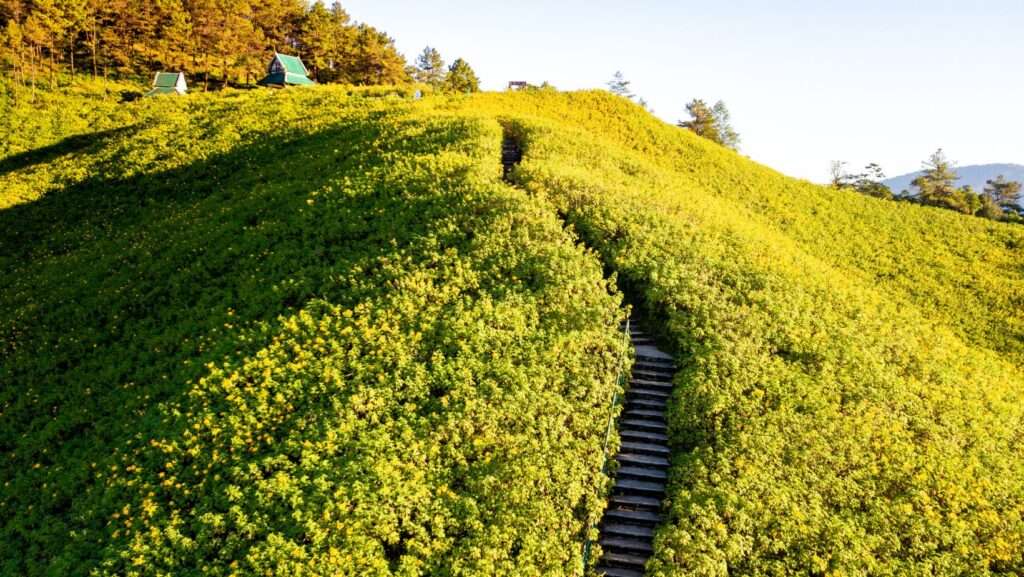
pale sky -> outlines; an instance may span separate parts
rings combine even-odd
[[[437,48],[448,63],[459,57],[465,58],[480,76],[484,90],[502,90],[509,80],[548,81],[560,89],[603,88],[616,70],[622,70],[635,92],[646,99],[658,116],[672,123],[685,115],[684,104],[694,98],[726,101],[742,139],[741,152],[786,174],[824,182],[830,159],[847,160],[854,169],[869,162],[880,162],[889,177],[919,169],[921,161],[939,146],[960,165],[1024,161],[1024,0],[959,1],[857,0],[707,1],[639,1],[519,0],[515,2],[474,1],[342,0],[352,18],[387,31],[410,63],[426,44]]]

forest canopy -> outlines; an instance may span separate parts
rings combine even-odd
[[[397,50],[391,37],[370,25],[353,21],[339,3],[307,2],[303,0],[171,0],[156,2],[139,0],[0,0],[0,60],[22,82],[35,84],[60,72],[88,72],[95,76],[149,75],[156,70],[182,71],[208,85],[212,80],[221,84],[252,82],[264,72],[270,52],[279,51],[299,55],[318,82],[340,82],[357,85],[406,83],[411,80],[404,58]]]

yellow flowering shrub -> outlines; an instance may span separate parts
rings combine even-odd
[[[581,565],[580,536],[603,509],[602,445],[620,352],[620,299],[597,259],[564,230],[551,205],[500,182],[501,125],[443,98],[415,101],[391,93],[330,88],[150,99],[123,105],[129,130],[97,134],[87,145],[2,174],[20,195],[0,211],[0,375],[1,445],[0,575],[570,575]]]

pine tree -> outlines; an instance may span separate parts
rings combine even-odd
[[[360,24],[356,29],[353,56],[346,74],[348,82],[358,85],[385,85],[406,83],[411,80],[407,71],[404,58],[398,53],[393,40],[384,33],[368,25]]]
[[[340,81],[358,84],[395,84],[409,81],[404,59],[386,34],[367,25],[354,26],[339,2],[326,7],[325,0],[222,0],[0,0],[0,62],[34,83],[39,74],[63,69],[77,70],[83,57],[94,75],[121,74],[151,76],[154,70],[180,70],[203,79],[197,83],[206,86],[210,77],[225,81],[249,80],[264,69],[271,50],[300,54],[314,75],[321,81]]]
[[[712,113],[719,138],[716,142],[736,151],[738,147],[740,140],[739,134],[735,131],[731,123],[731,115],[723,101],[719,100],[712,108]]]
[[[613,77],[607,84],[609,91],[617,95],[632,99],[634,95],[629,89],[630,81],[626,80],[622,72],[620,71],[616,71],[613,76]]]
[[[885,178],[885,173],[879,164],[875,163],[870,163],[865,166],[864,172],[850,177],[852,180],[852,186],[856,191],[868,196],[885,199],[892,199],[893,195],[891,189],[882,182]]]
[[[702,99],[695,99],[686,105],[687,112],[691,116],[690,120],[682,120],[678,122],[678,126],[690,130],[696,134],[715,142],[721,143],[722,138],[717,125],[717,120],[714,112]]]
[[[941,147],[923,163],[923,173],[911,182],[911,186],[918,188],[918,201],[924,204],[935,206],[941,206],[963,211],[967,209],[961,198],[960,190],[954,184],[959,178],[954,169],[954,164],[947,159]]]
[[[1011,211],[1019,213],[1023,210],[1020,205],[1022,184],[1019,182],[1006,180],[1003,175],[998,175],[995,179],[987,180],[984,190],[984,197],[992,203],[1000,208],[1002,212]]]
[[[330,10],[319,0],[310,6],[302,20],[297,37],[303,61],[318,82],[332,82],[342,75],[343,63],[352,41],[348,24],[348,15],[336,2]]]
[[[417,58],[413,72],[413,76],[415,81],[429,85],[436,89],[440,89],[443,85],[447,74],[447,70],[443,59],[438,51],[434,48],[427,46]]]
[[[446,90],[459,93],[470,93],[479,91],[479,80],[475,73],[467,62],[461,58],[457,58],[453,63],[449,69],[445,83]]]

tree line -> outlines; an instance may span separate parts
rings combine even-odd
[[[954,210],[960,213],[995,220],[1024,223],[1024,206],[1022,202],[1022,183],[1008,180],[1003,175],[987,180],[982,191],[976,191],[969,185],[957,186],[956,182],[959,178],[955,169],[955,164],[946,157],[941,147],[925,161],[920,175],[911,181],[912,190],[905,190],[895,193],[882,182],[886,175],[877,163],[868,164],[862,173],[848,173],[843,161],[833,161],[831,165],[831,185],[837,189],[848,189],[878,198],[908,202]]]
[[[148,75],[158,70],[182,71],[194,78],[201,78],[203,86],[252,83],[264,74],[272,50],[301,56],[315,81],[360,85],[400,84],[413,81],[417,67],[409,67],[388,34],[367,24],[354,22],[338,1],[328,6],[321,0],[81,0],[0,0],[0,63],[20,82],[33,85],[47,80],[52,84],[57,73],[85,73],[103,77]],[[468,64],[460,60],[455,74],[458,79],[476,78]],[[475,83],[459,81],[459,87],[476,89]]]

